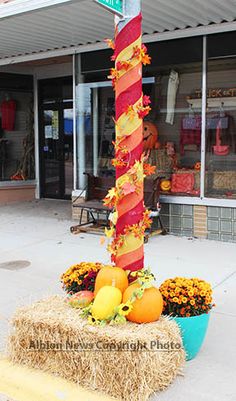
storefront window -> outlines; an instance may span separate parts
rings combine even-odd
[[[84,189],[86,181],[84,172],[103,177],[115,176],[115,169],[112,164],[112,160],[114,157],[114,151],[113,142],[115,139],[115,127],[114,123],[115,109],[115,103],[114,92],[110,82],[105,82],[78,84],[76,92],[77,110],[77,162],[79,173],[79,188]],[[152,94],[154,87],[154,78],[144,78],[144,92]]]
[[[207,197],[230,199],[236,199],[236,86],[235,82],[236,72],[236,57],[226,57],[235,54],[235,49],[231,49],[235,44],[235,39],[233,42],[232,33],[224,35],[218,35],[209,39],[208,47],[208,51],[207,92],[207,113],[206,136],[206,172],[205,195]]]
[[[144,147],[147,151],[150,149],[149,163],[156,166],[156,175],[162,178],[161,190],[162,194],[178,196],[199,196],[200,192],[201,129],[201,98],[196,105],[194,101],[201,87],[201,63],[190,63],[182,65],[173,65],[168,67],[164,67],[156,72],[155,85],[151,89],[150,93],[152,100],[152,110],[146,121],[144,121]],[[157,139],[156,143],[151,142],[152,134],[157,131]]]
[[[0,79],[0,85],[4,83],[0,88],[0,174],[0,181],[14,181],[34,179],[35,173],[34,151],[33,98],[32,90],[19,88],[19,82],[24,83],[24,77],[15,77],[10,78],[8,74],[5,78],[3,73]],[[27,79],[26,85],[29,86],[30,84]],[[15,89],[13,86],[15,82]]]

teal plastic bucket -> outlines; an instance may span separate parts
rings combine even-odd
[[[209,321],[210,314],[202,314],[198,316],[186,317],[172,317],[176,321],[180,328],[184,347],[186,354],[186,360],[190,360],[194,358],[198,353],[201,347],[205,337]]]

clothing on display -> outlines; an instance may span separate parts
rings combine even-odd
[[[2,129],[8,131],[12,131],[14,130],[15,122],[16,106],[16,102],[13,100],[5,100],[1,103],[0,108],[0,109],[2,117],[2,121],[1,126],[2,124]]]
[[[185,149],[185,145],[197,145],[197,147],[200,147],[201,143],[201,115],[197,115],[193,117],[184,117],[181,122],[180,139],[180,151],[181,155],[184,155]]]
[[[179,75],[176,71],[172,70],[169,77],[167,93],[167,106],[166,123],[173,125],[174,123],[175,106],[176,102],[176,97],[179,84]]]

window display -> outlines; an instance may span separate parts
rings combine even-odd
[[[33,97],[30,91],[9,88],[8,90],[0,88],[0,114],[1,118],[0,125],[0,181],[17,181],[21,180],[34,179],[34,172],[35,168],[34,157],[34,136]]]
[[[153,107],[148,119],[144,124],[144,138],[146,137],[150,127],[157,133],[155,137],[155,144],[144,142],[144,148],[149,149],[148,156],[148,162],[156,167],[156,175],[162,178],[161,190],[162,194],[188,196],[199,196],[200,192],[200,177],[199,166],[201,154],[201,99],[197,108],[194,109],[191,102],[191,98],[196,87],[201,87],[201,63],[193,63],[186,65],[178,65],[171,68],[166,68],[156,73],[155,84],[149,88],[148,94],[151,98]]]
[[[208,67],[208,93],[207,102],[208,106],[207,113],[206,142],[206,185],[205,192],[207,197],[234,199],[236,198],[236,105],[236,86],[234,81],[236,74],[236,58],[225,59],[209,60]]]
[[[143,93],[150,97],[152,110],[145,119],[143,127],[144,151],[149,164],[156,166],[155,176],[161,177],[161,194],[167,196],[167,200],[171,202],[170,197],[179,197],[205,198],[236,199],[236,85],[234,81],[236,74],[236,60],[233,42],[228,40],[228,34],[207,36],[208,49],[207,86],[207,106],[202,119],[203,38],[195,38],[181,39],[157,43],[149,43],[148,48],[152,58],[152,65],[144,70],[146,75],[143,82]],[[103,76],[104,82],[94,82],[83,84],[79,84],[77,97],[79,113],[77,122],[79,127],[78,146],[82,149],[82,127],[85,133],[85,158],[78,157],[78,162],[80,173],[80,183],[84,170],[99,176],[110,176],[115,175],[115,169],[111,163],[114,157],[112,142],[115,136],[114,121],[114,93],[111,86]],[[202,124],[206,119],[206,127],[202,133]],[[89,74],[85,74],[85,81],[89,82]],[[202,148],[202,138],[204,138],[205,148]],[[227,44],[227,53],[224,52]]]

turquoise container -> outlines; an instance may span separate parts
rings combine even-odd
[[[172,317],[176,321],[180,328],[184,347],[186,354],[186,361],[193,359],[198,353],[201,347],[205,337],[208,326],[210,314],[202,314],[198,316],[186,317]]]

